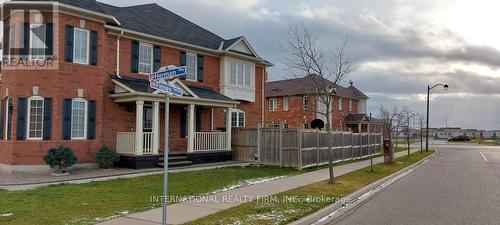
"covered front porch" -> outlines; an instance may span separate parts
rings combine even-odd
[[[174,81],[176,86],[184,90],[184,96],[170,98],[169,127],[169,154],[189,158],[185,155],[213,155],[213,153],[231,152],[231,117],[225,115],[235,107],[237,102],[207,87],[186,86],[181,81]],[[127,157],[158,158],[164,154],[164,132],[165,98],[163,94],[149,89],[148,81],[135,78],[117,78],[113,80],[115,84],[115,93],[111,95],[115,103],[119,104],[128,109],[135,121],[129,129],[116,131],[116,152]]]

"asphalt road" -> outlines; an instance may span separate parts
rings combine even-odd
[[[437,149],[440,154],[413,172],[394,183],[352,212],[346,215],[334,224],[357,225],[394,225],[417,224],[439,225],[458,224],[470,225],[493,224],[500,225],[500,147],[489,147],[470,144],[436,144],[431,147]]]

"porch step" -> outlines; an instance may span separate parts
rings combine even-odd
[[[187,157],[185,156],[169,156],[168,159],[169,163],[183,161],[189,161]],[[163,162],[165,158],[161,157],[159,158],[159,162]]]
[[[170,162],[169,160],[168,166],[169,168],[174,167],[179,167],[188,166],[192,165],[192,161],[182,161]],[[164,167],[164,163],[163,162],[159,162],[161,163],[158,163],[158,166],[162,168]]]

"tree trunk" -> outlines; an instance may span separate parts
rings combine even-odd
[[[384,143],[384,163],[387,164],[392,164],[394,161],[394,154],[392,146],[392,140],[390,137],[389,139],[385,139],[383,145]]]
[[[330,176],[329,183],[331,184],[335,183],[335,178],[333,168],[333,159],[332,140],[332,133],[330,120],[329,115],[329,113],[327,113],[326,116],[327,123],[326,127],[328,136],[328,142],[329,160],[329,178]],[[329,110],[329,106],[325,106],[327,107],[327,110]]]

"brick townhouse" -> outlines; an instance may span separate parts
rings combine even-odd
[[[277,127],[281,124],[289,128],[300,128],[309,129],[314,128],[319,124],[325,126],[327,121],[325,115],[318,112],[326,112],[325,107],[315,92],[315,83],[312,79],[320,80],[324,79],[317,75],[311,75],[299,78],[266,82],[265,89],[266,104],[265,105],[265,125],[269,127]],[[336,86],[331,105],[330,121],[332,121],[332,128],[335,130],[351,130],[355,132],[372,132],[380,129],[380,121],[366,114],[366,105],[369,98],[364,93],[358,90],[351,81],[349,87]]]
[[[162,154],[163,142],[164,95],[150,88],[147,75],[169,65],[187,66],[187,75],[171,82],[183,91],[183,96],[171,98],[170,110],[169,143],[171,153],[194,163],[206,160],[217,160],[230,158],[231,127],[254,126],[263,121],[263,92],[266,70],[270,63],[259,57],[244,37],[225,39],[156,4],[152,4],[118,7],[91,0],[61,0],[56,1],[10,1],[3,4],[4,10],[3,61],[0,91],[0,131],[0,169],[7,172],[46,169],[42,157],[48,149],[62,145],[73,148],[80,164],[93,163],[96,151],[103,145],[110,146],[122,155],[122,164],[133,167],[155,166]]]

